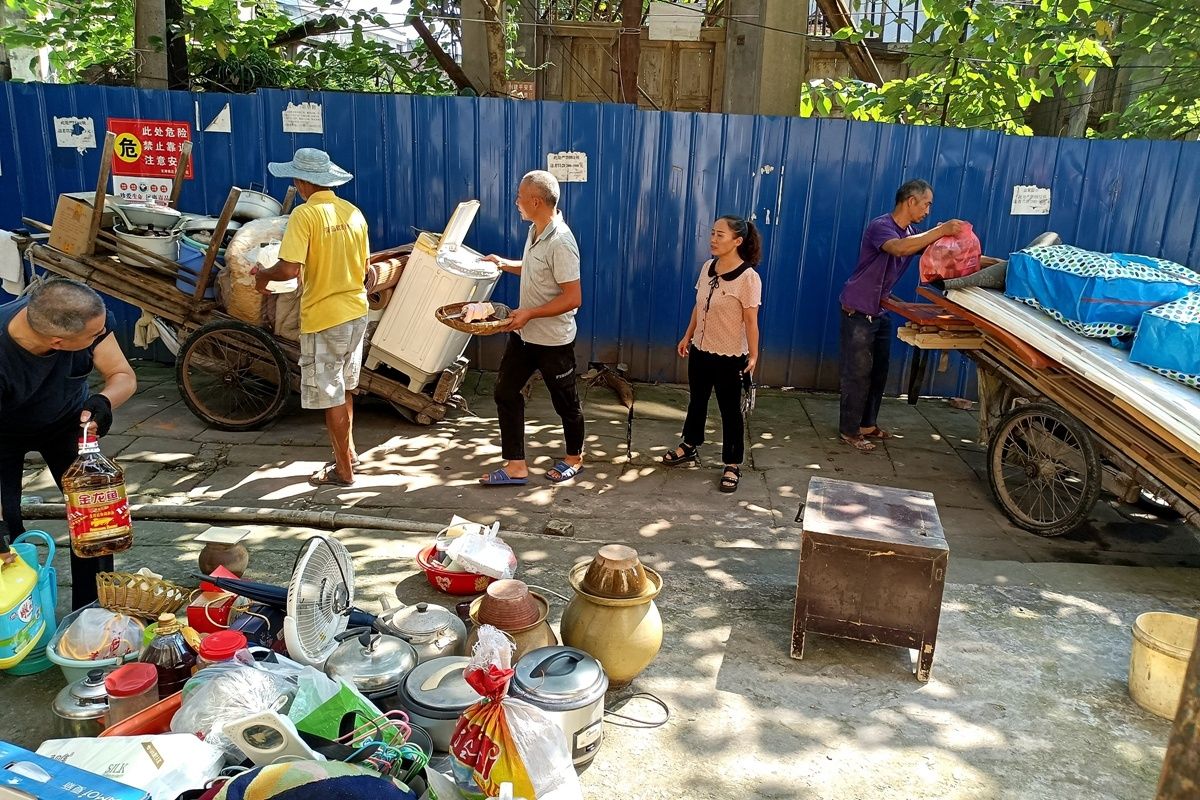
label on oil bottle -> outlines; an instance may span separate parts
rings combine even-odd
[[[97,489],[91,489],[67,493],[67,513],[70,536],[74,539],[84,536],[121,531],[130,527],[131,523],[128,500],[124,483]]]

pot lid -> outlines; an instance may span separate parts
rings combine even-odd
[[[401,635],[426,638],[455,627],[454,623],[459,620],[451,611],[439,605],[421,602],[383,613],[379,620],[391,630]]]
[[[325,671],[331,677],[341,679],[353,685],[365,693],[372,694],[394,689],[417,662],[416,650],[406,642],[396,637],[372,632],[369,628],[355,628],[340,634],[338,639],[343,641],[326,660]]]
[[[531,651],[519,659],[515,666],[514,682],[521,692],[535,698],[560,703],[576,700],[589,701],[602,694],[607,688],[607,679],[599,661],[582,650],[566,646],[548,646]]]
[[[452,713],[456,715],[480,699],[480,695],[465,681],[464,672],[470,658],[461,656],[449,656],[432,659],[417,666],[410,672],[403,682],[404,694],[415,704],[439,713]]]
[[[88,672],[86,677],[60,690],[54,702],[55,713],[61,717],[71,719],[91,719],[105,714],[108,706],[108,698],[105,686],[106,671],[102,669],[93,669]]]

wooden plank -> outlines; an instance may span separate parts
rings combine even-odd
[[[194,302],[198,303],[202,302],[204,294],[208,288],[219,247],[219,243],[223,242],[226,231],[234,210],[240,197],[241,191],[238,187],[232,187],[228,196],[210,240],[212,244],[207,248],[205,256],[193,295]]]
[[[295,185],[288,187],[282,204],[281,215],[286,216],[290,214],[298,194]]]
[[[876,86],[882,86],[883,79],[876,63],[869,49],[862,42],[838,41],[836,46],[845,56],[858,79]],[[831,28],[835,31],[845,28],[857,29],[843,0],[817,0],[817,5],[830,23]]]
[[[167,204],[172,208],[177,208],[178,200],[186,173],[187,167],[190,162],[193,145],[191,141],[185,141],[181,147],[179,159],[177,165],[172,187]]]
[[[919,329],[910,327],[897,328],[897,338],[904,342],[920,349],[937,350],[976,350],[982,348],[984,339],[979,335],[948,334],[941,332],[931,333],[923,332]]]
[[[949,300],[928,287],[919,287],[918,292],[940,306],[970,321],[988,336],[997,339],[1010,351],[1018,354],[1021,359],[1035,369],[1045,369],[1057,364],[1054,360],[988,320]]]
[[[101,224],[107,198],[107,184],[110,173],[115,144],[115,134],[109,131],[105,136],[95,195],[93,203],[92,214],[89,230],[87,247],[84,252],[88,255],[94,254],[96,240]]]
[[[970,321],[960,316],[954,314],[935,304],[929,303],[913,303],[902,301],[894,297],[890,297],[885,299],[882,305],[884,309],[895,313],[908,321],[939,328],[974,329],[975,325]]]

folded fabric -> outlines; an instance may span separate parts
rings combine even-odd
[[[1143,315],[1130,352],[1130,360],[1192,387],[1200,388],[1200,294],[1193,293],[1173,302],[1156,307]]]
[[[1009,258],[1006,295],[1044,311],[1075,332],[1088,337],[1103,338],[1126,336],[1135,331],[1143,314],[1151,309],[1200,290],[1200,274],[1167,260],[1126,254],[1103,254],[1064,245],[1025,248]]]
[[[364,767],[336,761],[296,761],[270,765],[245,772],[228,782],[217,795],[216,800],[416,800],[416,794],[405,785],[386,778]]]

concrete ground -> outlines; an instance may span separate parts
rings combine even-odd
[[[566,571],[605,542],[626,541],[665,577],[659,604],[666,627],[664,649],[631,688],[608,699],[627,716],[653,721],[663,713],[639,692],[652,693],[671,709],[667,724],[649,729],[610,718],[600,755],[582,779],[590,798],[1036,798],[1040,800],[1151,797],[1170,725],[1135,706],[1125,690],[1132,622],[1144,610],[1200,613],[1200,545],[1185,526],[1103,497],[1086,528],[1070,536],[1043,540],[1012,527],[990,499],[974,414],[931,399],[914,406],[888,400],[882,420],[899,434],[874,454],[860,454],[836,443],[836,396],[763,391],[750,422],[748,468],[736,495],[717,493],[719,448],[706,446],[704,467],[664,468],[656,459],[677,442],[687,394],[677,387],[637,386],[631,448],[626,448],[626,412],[605,387],[587,390],[588,467],[574,484],[554,487],[539,477],[523,488],[482,488],[474,480],[499,464],[498,435],[490,398],[492,375],[472,375],[465,389],[471,410],[428,429],[406,424],[384,403],[361,403],[355,426],[366,473],[353,490],[311,489],[304,479],[328,457],[320,416],[292,409],[265,431],[240,434],[207,429],[181,402],[170,369],[139,366],[139,394],[121,410],[103,448],[123,462],[134,501],[346,511],[445,524],[452,512],[481,521],[500,520],[522,562],[519,578],[569,596]],[[813,474],[933,491],[950,546],[950,567],[931,682],[914,680],[909,651],[812,636],[802,662],[788,657],[800,528],[793,520]],[[351,529],[336,532],[356,558],[358,604],[375,611],[383,594],[452,604],[429,587],[411,559],[430,536]],[[202,524],[140,522],[135,548],[117,559],[122,570],[147,565],[176,580],[191,582]],[[54,733],[48,703],[63,681],[58,671],[20,680],[0,675],[0,690],[25,713],[0,715],[0,738],[31,747]],[[307,529],[254,526],[248,577],[283,584]],[[545,389],[537,387],[530,408],[530,458],[544,471],[563,447]],[[25,494],[53,500],[57,495],[43,467],[29,463]],[[540,535],[547,525],[571,530],[571,538]],[[60,536],[66,526],[51,520],[44,527]],[[557,623],[565,604],[555,600],[551,618]],[[69,569],[63,555],[58,565],[66,585]]]

